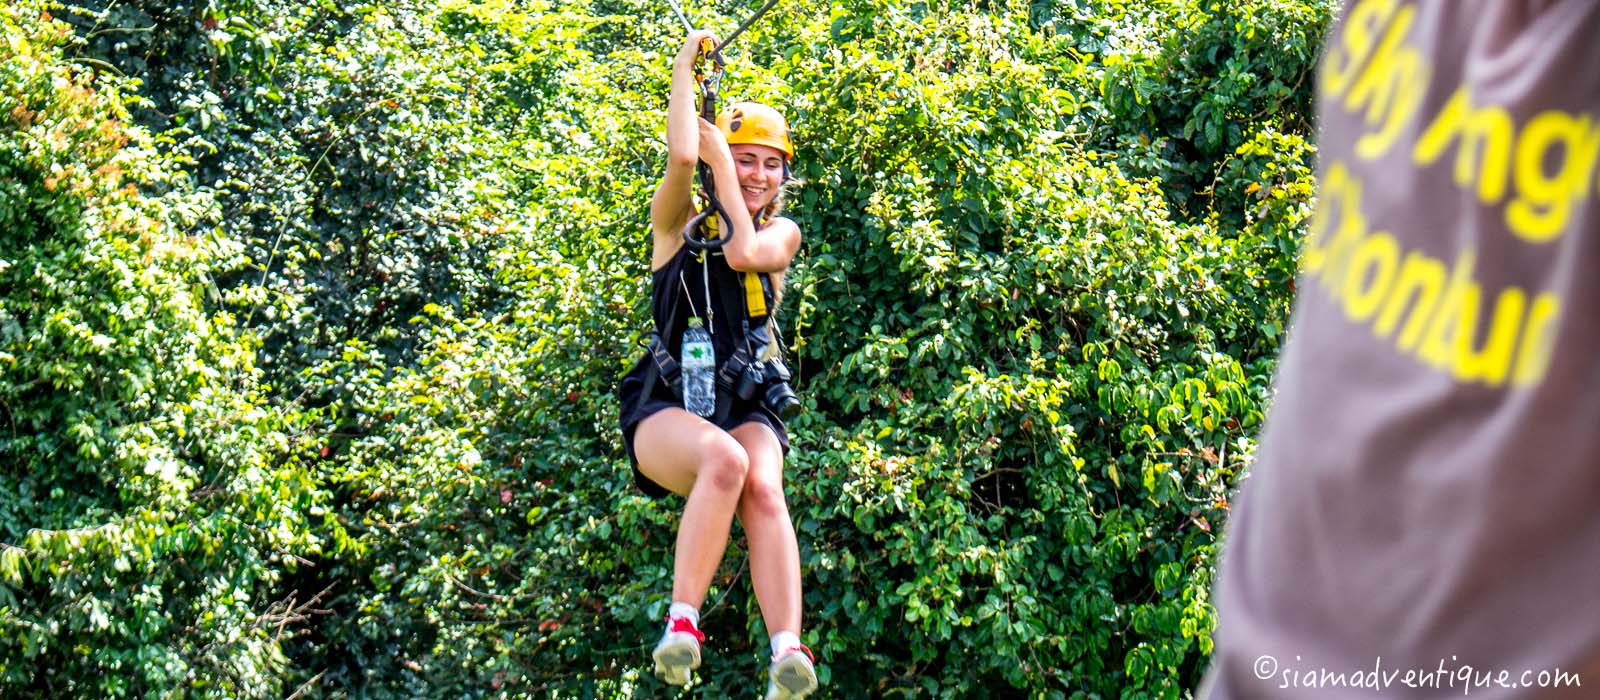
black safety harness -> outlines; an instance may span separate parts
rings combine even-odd
[[[688,290],[682,279],[691,263],[701,267],[708,307],[704,311],[714,325],[717,321],[709,306],[711,294],[715,294],[723,311],[731,313],[743,312],[736,320],[738,325],[731,354],[718,360],[716,373],[717,397],[713,422],[719,422],[728,416],[741,377],[752,365],[762,359],[767,346],[775,341],[769,322],[773,299],[770,277],[763,273],[738,273],[729,268],[719,251],[705,250],[675,262],[677,269],[667,271],[680,279],[681,291],[674,291],[666,325],[653,330],[645,345],[650,361],[645,363],[644,386],[634,411],[648,398],[658,380],[665,384],[675,398],[682,395],[682,368],[669,349],[662,332],[676,328]],[[713,230],[711,241],[720,238]],[[723,270],[710,270],[715,266]]]
[[[720,201],[716,196],[713,175],[708,164],[701,160],[696,167],[705,205],[686,224],[682,234],[686,244],[696,251],[720,249],[733,235],[731,224]],[[778,0],[769,0],[745,20],[726,38],[708,53],[701,54],[711,60],[713,67],[709,75],[700,74],[698,61],[696,67],[696,78],[701,88],[700,116],[714,123],[716,119],[716,98],[725,65],[721,51],[765,13],[777,4]],[[729,224],[726,237],[708,237],[706,222],[713,214]],[[692,31],[693,27],[677,0],[670,0],[687,28]]]

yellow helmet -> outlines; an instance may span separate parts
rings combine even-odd
[[[772,147],[783,153],[786,162],[792,158],[794,149],[789,137],[787,124],[783,116],[774,108],[754,102],[741,102],[731,105],[718,116],[717,123],[729,145],[752,144]]]

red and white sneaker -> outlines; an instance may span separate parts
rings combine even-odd
[[[666,684],[682,686],[688,683],[691,672],[701,664],[701,645],[705,637],[689,619],[682,617],[668,617],[668,629],[654,650],[653,655],[655,665],[654,674]]]
[[[798,700],[815,691],[819,686],[814,666],[814,659],[809,649],[803,645],[795,645],[774,656],[769,671],[769,685],[765,700]]]

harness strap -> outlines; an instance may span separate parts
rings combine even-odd
[[[665,382],[674,395],[681,395],[681,370],[677,362],[671,355],[661,334],[662,328],[652,330],[650,339],[647,344],[647,351],[651,359],[646,365],[642,391],[627,415],[634,415],[639,411],[652,394],[658,379]],[[671,284],[666,292],[672,296],[671,309],[666,329],[671,330],[676,324],[682,300]],[[681,276],[683,265],[683,258],[681,257],[668,264]],[[668,276],[672,275],[673,270],[668,270]]]
[[[652,332],[651,337],[647,345],[647,349],[652,359],[652,363],[661,380],[676,394],[681,394],[681,371],[679,363],[672,357],[665,342],[659,332]]]
[[[769,309],[773,295],[769,273],[741,272],[744,291],[744,307],[748,318],[763,318],[769,315]],[[717,240],[720,236],[720,218],[714,217],[706,220],[706,239]],[[758,231],[769,222],[764,215],[754,223]]]
[[[718,273],[711,275],[725,314],[741,311],[739,331],[735,335],[733,351],[719,362],[716,371],[717,396],[713,422],[720,423],[729,416],[740,377],[760,359],[755,348],[750,347],[750,338],[764,344],[772,342],[767,327],[772,297],[771,279],[768,273],[743,272],[738,275],[738,285],[728,283],[726,274]],[[671,354],[661,333],[675,328],[684,297],[674,287],[665,292],[672,295],[671,310],[666,327],[653,330],[646,346],[649,357],[644,376],[644,387],[630,413],[636,413],[652,393],[657,381],[663,382],[675,396],[682,396],[682,367]],[[682,276],[690,254],[681,250],[668,273]],[[721,253],[699,252],[693,256],[701,266],[711,265],[713,256],[721,258]],[[711,237],[716,237],[716,227],[711,228]],[[727,267],[724,257],[721,267]]]
[[[766,314],[767,300],[761,293],[768,288],[759,282],[768,276],[763,273],[747,273],[741,274],[737,284],[726,279],[717,285],[725,312],[738,309],[744,312],[739,318],[739,328],[732,353],[718,368],[717,378],[719,387],[716,415],[718,422],[726,418],[731,409],[740,379],[760,361],[758,349],[751,347],[751,339],[761,340],[767,337],[766,328],[768,318]],[[751,295],[749,285],[754,284],[755,297],[762,302],[762,315],[754,315],[746,302]],[[703,264],[710,264],[709,255]],[[726,266],[725,258],[722,264]]]

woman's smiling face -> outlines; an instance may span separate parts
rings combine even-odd
[[[771,203],[783,182],[784,158],[782,151],[769,146],[754,144],[737,144],[729,147],[734,160],[742,199],[753,217]]]

